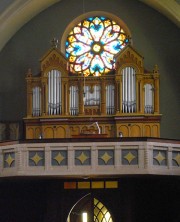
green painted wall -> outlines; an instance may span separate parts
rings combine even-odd
[[[165,17],[156,11],[140,2],[135,0],[93,0],[89,1],[85,1],[85,12],[96,11],[105,11],[113,14],[121,18],[129,28],[132,34],[133,44],[137,51],[145,57],[144,64],[147,69],[152,70],[155,64],[158,64],[160,72],[160,111],[163,115],[161,125],[161,137],[175,139],[180,139],[180,90],[179,85],[180,79],[179,75],[180,65],[179,53],[180,49],[180,29],[173,23]],[[49,8],[41,13],[20,29],[6,45],[0,53],[0,120],[8,121],[21,120],[26,116],[26,85],[25,78],[28,68],[31,68],[34,75],[38,74],[40,70],[39,60],[50,47],[50,40],[54,37],[61,39],[64,31],[69,23],[83,12],[82,0],[64,0]]]

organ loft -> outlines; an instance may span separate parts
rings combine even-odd
[[[160,137],[160,120],[161,116],[159,112],[159,74],[157,65],[152,72],[146,71],[143,62],[143,57],[128,43],[115,57],[115,63],[112,70],[106,73],[102,73],[98,75],[86,75],[86,73],[76,73],[72,71],[68,60],[55,45],[44,55],[40,61],[40,67],[41,71],[39,76],[34,76],[29,68],[26,79],[27,83],[27,115],[24,120],[26,135],[26,139],[51,138],[95,137]]]

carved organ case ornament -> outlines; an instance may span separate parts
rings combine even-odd
[[[160,120],[161,116],[159,112],[159,74],[157,65],[152,72],[146,71],[143,64],[143,58],[131,45],[127,45],[115,56],[115,68],[113,72],[107,73],[100,76],[86,76],[82,74],[78,74],[72,73],[69,69],[69,65],[68,61],[56,46],[51,48],[43,57],[40,61],[41,67],[40,75],[36,78],[29,69],[26,77],[27,85],[27,116],[24,120],[26,132],[26,139],[51,138],[63,138],[82,137],[84,132],[85,138],[88,134],[92,136],[117,137],[121,136],[126,137],[160,137]]]

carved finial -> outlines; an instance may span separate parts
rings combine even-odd
[[[32,72],[30,68],[29,68],[27,73],[27,77],[32,77]]]
[[[58,46],[58,39],[54,38],[51,40],[51,44],[52,48],[57,48]]]
[[[153,72],[155,73],[159,73],[159,69],[157,64],[156,66],[155,64]]]

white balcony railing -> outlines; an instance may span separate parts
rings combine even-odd
[[[144,174],[165,175],[180,175],[180,141],[174,141],[157,139],[137,140],[128,140],[115,138],[110,140],[106,138],[100,141],[72,140],[70,142],[61,140],[57,141],[45,141],[41,140],[37,141],[26,141],[22,142],[18,141],[0,143],[0,177],[23,176],[48,176],[73,177],[99,177],[97,176],[105,177],[123,175],[140,175]]]

